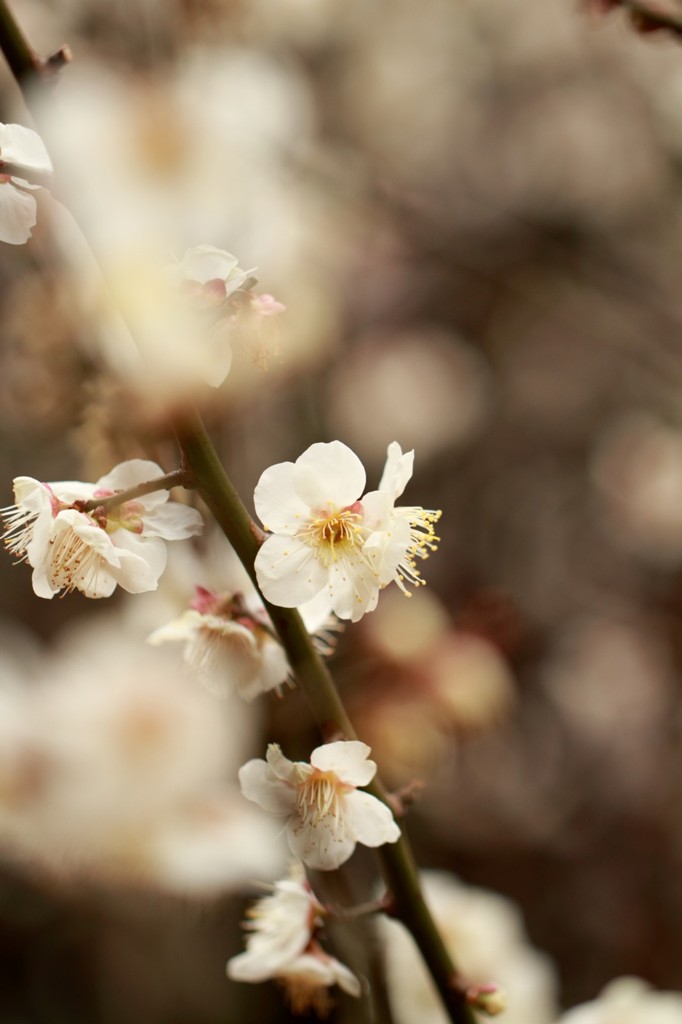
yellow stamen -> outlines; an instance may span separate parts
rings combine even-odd
[[[312,547],[316,548],[318,556],[326,567],[350,551],[361,549],[364,543],[362,535],[362,511],[353,506],[336,511],[322,509],[316,517],[310,520],[300,532],[300,536]]]

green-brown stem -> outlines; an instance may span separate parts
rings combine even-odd
[[[5,0],[0,0],[0,47],[14,76],[24,95],[24,99],[28,101],[26,94],[37,85],[53,78],[58,71],[72,59],[68,47],[63,46],[46,59],[42,59],[30,45]]]
[[[151,493],[162,490],[169,490],[174,487],[179,486],[187,487],[191,485],[191,475],[186,469],[181,468],[150,481],[144,482],[129,489],[99,498],[94,498],[80,503],[82,512],[89,512],[101,508],[108,510],[130,501]]]
[[[451,1020],[457,1024],[472,1024],[476,1020],[456,984],[456,971],[423,898],[417,869],[405,832],[396,843],[383,845],[378,851],[386,881],[392,897],[391,911],[411,932],[435,982]],[[254,562],[261,540],[261,532],[253,521],[228,477],[198,414],[190,413],[175,427],[186,464],[192,471],[194,484],[236,552],[257,587]],[[354,740],[355,734],[326,665],[315,649],[298,613],[293,609],[280,608],[264,601],[266,607],[286,651],[290,665],[324,738],[341,736]],[[388,795],[379,781],[375,780],[368,788],[369,792],[390,806]]]

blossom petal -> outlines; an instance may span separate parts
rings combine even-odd
[[[295,803],[295,794],[293,788],[289,787],[275,776],[267,763],[261,759],[252,759],[240,768],[238,774],[240,786],[244,796],[261,807],[268,812],[279,815],[289,815],[293,811]]]
[[[384,586],[395,579],[399,566],[405,562],[411,539],[410,523],[406,517],[394,514],[391,519],[388,530],[383,533],[376,533],[371,536],[366,545],[366,552],[375,562],[380,585]]]
[[[255,561],[255,568],[259,586],[266,599],[281,607],[296,607],[316,597],[327,583],[328,573],[321,561],[316,558],[313,550],[300,540],[292,537],[273,535],[267,539],[258,551]]]
[[[339,618],[356,622],[367,612],[373,610],[378,601],[380,582],[377,571],[367,559],[361,560],[338,559],[328,570],[330,596],[332,609]]]
[[[361,993],[361,986],[357,977],[344,965],[335,958],[324,954],[304,953],[289,964],[286,970],[286,977],[302,977],[308,984],[327,987],[337,984],[347,993],[355,997],[359,997]]]
[[[125,490],[156,479],[164,475],[163,469],[157,464],[150,460],[135,459],[125,461],[117,465],[107,474],[98,480],[95,486],[95,490],[103,490],[118,491]],[[144,497],[145,505],[148,498],[155,498],[159,495],[163,503],[168,500],[168,491],[163,489]]]
[[[200,511],[177,502],[170,502],[158,506],[145,513],[143,518],[144,524],[144,535],[148,537],[160,537],[166,540],[182,540],[198,534],[202,531],[204,523]]]
[[[309,518],[309,509],[295,492],[293,480],[294,464],[290,462],[285,462],[274,465],[263,472],[254,492],[254,502],[257,513],[266,530],[279,534],[293,536]]]
[[[389,526],[391,518],[394,512],[394,501],[387,492],[378,490],[366,493],[362,498],[363,518],[363,528],[370,533],[377,531],[385,531]]]
[[[53,169],[50,157],[40,136],[33,130],[19,124],[0,124],[0,157],[4,162],[14,164],[25,169],[43,173],[50,173]]]
[[[57,592],[58,594],[58,588],[51,585],[48,578],[47,571],[48,564],[44,559],[37,563],[32,574],[32,585],[34,593],[39,597],[46,599],[52,599]]]
[[[296,781],[298,781],[297,773],[300,774],[300,769],[305,769],[306,773],[310,772],[309,767],[303,762],[293,762],[284,755],[279,745],[275,743],[269,743],[267,750],[266,759],[269,767],[277,779],[286,783],[292,782],[296,776]]]
[[[16,188],[11,180],[3,180],[0,175],[0,241],[14,245],[24,244],[31,235],[31,230],[36,222],[37,203],[33,196]]]
[[[403,493],[406,486],[413,474],[414,450],[403,454],[400,445],[396,442],[392,442],[387,448],[387,459],[378,489],[389,494],[393,501]]]
[[[166,566],[166,548],[161,541],[156,542],[150,541],[145,547],[144,557],[128,550],[117,544],[120,563],[120,567],[109,570],[118,584],[129,593],[145,593],[157,589],[158,581]]]
[[[147,642],[155,646],[171,641],[187,641],[192,640],[204,617],[198,612],[193,609],[188,609],[178,617],[157,628],[147,636]]]
[[[346,795],[345,802],[345,815],[349,831],[352,831],[356,841],[370,847],[377,847],[386,843],[395,842],[401,836],[401,831],[388,806],[370,794],[358,791],[354,791]]]
[[[179,280],[189,280],[204,284],[213,280],[226,280],[238,266],[238,258],[230,253],[210,245],[203,244],[187,249],[182,258],[172,269],[176,272]]]
[[[163,540],[155,537],[148,537],[123,529],[114,531],[111,537],[121,560],[125,557],[123,552],[128,552],[147,564],[152,578],[157,581],[165,570],[167,561],[167,549]]]
[[[353,504],[361,496],[366,480],[365,470],[360,460],[354,452],[339,440],[328,443],[317,443],[310,446],[297,460],[294,467],[293,481],[295,490],[299,497],[312,509],[322,509],[332,505],[340,509]]]
[[[333,771],[342,782],[354,786],[365,786],[370,782],[376,773],[377,768],[376,763],[367,759],[372,749],[366,744],[359,741],[338,741],[326,744],[315,749],[310,756],[310,763],[322,772]]]
[[[291,851],[305,864],[315,870],[334,870],[350,858],[355,848],[356,840],[347,827],[345,815],[336,820],[331,815],[326,815],[315,824],[301,822],[293,818],[287,826],[287,838]]]

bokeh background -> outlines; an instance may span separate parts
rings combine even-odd
[[[564,1007],[592,998],[611,977],[632,972],[663,988],[682,988],[682,299],[682,48],[671,37],[636,35],[618,11],[598,20],[570,0],[352,0],[14,0],[13,8],[36,48],[46,54],[67,41],[75,57],[56,87],[74,104],[86,97],[103,140],[101,165],[79,151],[79,133],[44,109],[40,126],[58,150],[60,134],[90,189],[83,227],[106,249],[112,204],[168,194],[177,214],[178,245],[210,243],[232,250],[286,306],[265,375],[246,357],[203,411],[246,502],[261,471],[321,440],[341,439],[358,452],[376,482],[390,440],[416,450],[416,472],[406,499],[443,510],[441,550],[424,566],[429,585],[408,600],[387,590],[375,613],[341,635],[332,664],[350,712],[391,785],[425,782],[409,821],[419,862],[508,896],[520,906],[532,944],[553,957]],[[7,850],[0,880],[0,1021],[191,1024],[286,1020],[274,989],[244,990],[224,979],[224,961],[238,950],[244,883],[203,898],[94,872],[46,871]],[[122,458],[142,455],[175,464],[163,418],[115,382],[59,253],[57,204],[44,195],[31,244],[0,250],[0,464],[4,504],[10,504],[12,477],[95,479]],[[104,606],[75,595],[48,603],[33,597],[29,573],[5,557],[0,568],[0,604],[11,675],[30,647],[47,678],[73,628],[100,627],[113,614],[159,625],[153,613],[120,595]],[[294,690],[281,701],[267,696],[250,719],[252,756],[273,738],[303,757],[316,740],[303,700]],[[29,123],[6,67],[0,69],[0,121]],[[68,152],[54,179],[57,199],[71,188]],[[334,1019],[357,1019],[343,1002]]]

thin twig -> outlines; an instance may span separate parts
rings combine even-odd
[[[175,486],[191,487],[191,475],[187,469],[181,468],[156,479],[142,483],[126,490],[76,503],[82,512],[90,512],[100,508],[107,511],[120,505],[148,494],[163,490],[169,490]]]

